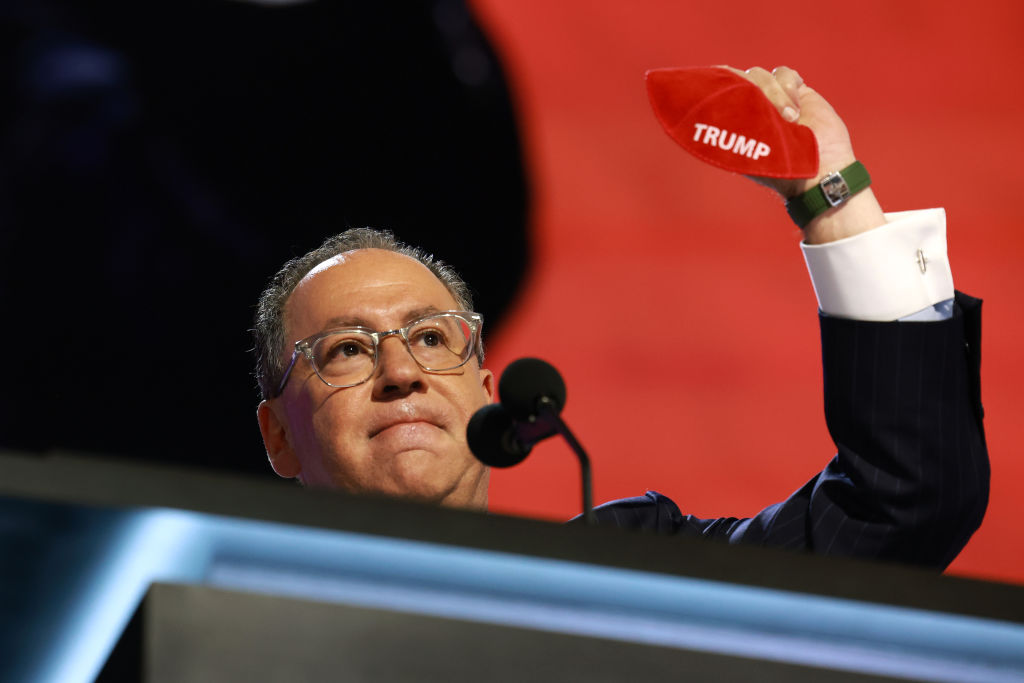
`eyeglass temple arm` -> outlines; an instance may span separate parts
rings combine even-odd
[[[300,352],[299,349],[295,349],[280,382],[274,397],[279,396],[283,391],[285,385],[290,377],[290,374],[296,362]]]

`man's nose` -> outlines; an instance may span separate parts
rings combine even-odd
[[[375,379],[375,393],[386,394],[404,394],[419,390],[423,387],[423,370],[414,359],[408,349],[403,338],[398,334],[392,334],[380,339],[378,345],[378,362],[377,375]]]

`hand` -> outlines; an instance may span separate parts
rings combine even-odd
[[[758,66],[744,71],[726,66],[722,66],[758,86],[786,120],[808,126],[813,132],[818,143],[819,163],[819,176],[811,179],[785,179],[762,177],[750,177],[756,182],[772,188],[785,198],[796,196],[817,184],[826,174],[843,169],[856,160],[847,128],[830,104],[814,90],[805,84],[798,72],[785,66],[776,67],[771,73]],[[809,223],[803,230],[807,243],[822,243],[851,236],[885,224],[884,214],[869,187],[853,197],[839,208],[829,210]]]

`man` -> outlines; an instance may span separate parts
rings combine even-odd
[[[486,510],[488,471],[468,450],[465,432],[471,414],[494,399],[495,381],[491,371],[481,368],[480,321],[473,317],[469,291],[451,270],[420,251],[397,244],[390,235],[359,228],[339,235],[317,250],[286,265],[261,300],[257,322],[260,382],[265,399],[258,408],[258,420],[272,465],[280,476],[299,478],[305,485],[340,489],[356,493],[372,492],[479,510]],[[292,349],[294,340],[308,339],[325,330],[355,327],[392,333],[375,337],[348,334],[307,346],[309,356]],[[450,332],[445,348],[451,359],[425,366],[441,370],[430,372],[420,362],[432,363],[426,351],[439,346],[429,335]],[[367,360],[354,375],[336,382],[331,368],[356,363]],[[461,317],[438,318],[437,312],[464,311]],[[455,355],[446,349],[459,342],[456,335],[464,335]],[[335,360],[331,354],[348,353],[346,361]],[[336,343],[352,345],[333,352]]]
[[[839,451],[833,463],[789,498],[749,519],[702,520],[682,515],[673,502],[657,493],[601,506],[597,519],[609,523],[835,553],[878,557],[946,566],[980,523],[987,500],[988,472],[977,380],[980,302],[962,296],[954,306],[941,211],[885,216],[869,187],[859,190],[834,208],[804,218],[804,250],[821,308],[827,421]],[[377,232],[356,229],[328,241],[323,247],[285,265],[261,300],[256,325],[259,379],[264,399],[258,410],[259,424],[274,471],[309,485],[396,496],[480,510],[486,509],[488,471],[469,454],[464,431],[471,413],[494,399],[494,376],[481,366],[480,327],[464,285],[444,265]],[[755,179],[795,202],[828,172],[849,167],[856,161],[846,127],[831,107],[791,69],[781,67],[770,73],[760,68],[736,73],[758,85],[784,118],[810,126],[818,142],[821,177],[807,180]]]

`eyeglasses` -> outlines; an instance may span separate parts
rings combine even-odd
[[[340,388],[355,386],[369,380],[377,369],[379,361],[378,349],[382,340],[393,335],[400,336],[411,356],[424,371],[439,372],[456,369],[467,363],[476,350],[483,319],[479,313],[462,311],[448,311],[422,317],[402,328],[379,332],[360,327],[324,331],[297,342],[290,361],[275,395],[280,395],[300,354],[308,359],[319,378],[329,386]]]

